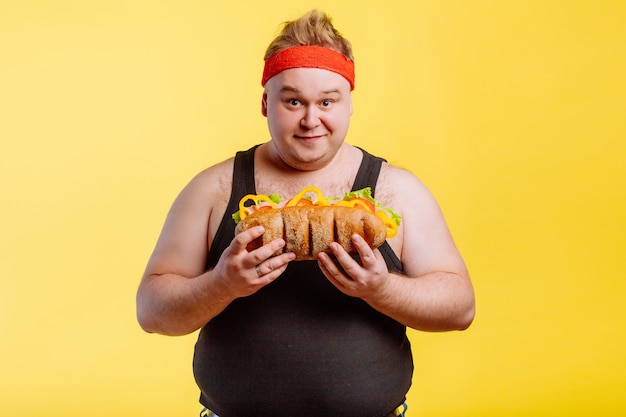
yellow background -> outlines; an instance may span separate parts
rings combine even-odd
[[[135,322],[134,301],[136,287],[172,200],[191,177],[201,169],[268,138],[260,109],[262,54],[282,22],[317,7],[331,13],[338,28],[353,42],[357,64],[355,111],[348,140],[415,172],[435,193],[471,271],[477,294],[477,318],[469,331],[440,334],[411,333],[416,366],[408,416],[620,416],[626,414],[626,276],[626,122],[626,3],[620,0],[556,1],[514,0],[374,1],[69,1],[0,0],[0,416],[196,416],[200,406],[190,367],[195,335],[176,338],[144,334]]]

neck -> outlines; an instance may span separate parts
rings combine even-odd
[[[275,192],[287,196],[295,194],[305,187],[314,185],[329,194],[342,193],[350,189],[362,158],[362,154],[360,150],[350,145],[344,143],[331,160],[324,164],[308,169],[300,169],[287,164],[276,152],[271,143],[265,143],[258,148],[255,155],[255,177],[258,193]]]
[[[265,161],[274,169],[281,171],[285,174],[292,175],[297,175],[305,173],[315,173],[319,171],[334,170],[346,163],[345,160],[350,157],[350,152],[354,147],[343,142],[333,155],[327,153],[322,155],[319,159],[306,161],[290,160],[285,159],[271,140],[263,145],[259,148],[259,154],[261,162]]]

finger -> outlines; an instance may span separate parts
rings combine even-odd
[[[340,244],[334,242],[329,245],[332,254],[333,254],[338,264],[336,267],[341,274],[345,276],[346,275],[352,278],[355,273],[359,271],[360,265],[354,259]]]
[[[331,257],[328,253],[321,252],[318,256],[318,263],[320,267],[327,277],[331,277],[335,280],[348,280],[350,279],[336,257]]]
[[[258,238],[262,236],[265,230],[262,226],[255,226],[235,236],[233,240],[232,245],[233,251],[237,253],[242,252],[247,250],[248,245],[255,241]]]
[[[270,276],[277,276],[281,274],[284,270],[290,261],[292,261],[297,256],[293,253],[289,252],[289,253],[282,254],[277,256],[271,257],[267,260],[255,266],[255,271],[259,277]]]
[[[321,251],[318,256],[318,265],[325,276],[330,279],[334,280],[334,276],[338,273],[338,269],[329,255]]]
[[[337,260],[338,261],[342,264],[345,262],[348,262],[348,260],[352,260],[351,256],[339,243],[335,242],[331,242],[329,246],[330,252]]]
[[[330,256],[326,253],[320,252],[318,256],[318,263],[323,272],[327,275],[329,274],[334,276],[339,273],[339,269],[337,267],[335,263]]]
[[[285,241],[282,239],[277,239],[250,252],[252,256],[251,261],[253,265],[257,265],[270,258],[277,255],[282,254],[282,250],[285,245]]]
[[[328,254],[322,252],[318,256],[318,265],[323,273],[330,282],[343,292],[347,292],[347,285],[349,285],[351,281],[349,277],[347,277],[334,261]]]
[[[373,266],[376,262],[376,258],[374,252],[370,247],[363,237],[355,233],[352,237],[352,242],[357,251],[361,261],[362,266],[367,269],[368,267]]]

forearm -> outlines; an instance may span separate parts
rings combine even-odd
[[[143,280],[137,292],[137,318],[142,328],[147,332],[168,335],[182,335],[192,333],[203,326],[227,307],[233,299],[211,276],[211,271],[197,277],[189,278],[174,274],[152,275]]]
[[[475,311],[475,302],[473,289],[468,277],[454,273],[440,272],[433,272],[416,278],[390,274],[387,284],[380,292],[365,300],[374,308],[386,315],[411,328],[424,331],[438,331],[463,330],[467,328],[473,320]]]

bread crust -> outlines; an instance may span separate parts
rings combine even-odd
[[[308,260],[317,259],[317,255],[321,252],[329,252],[329,243],[338,242],[349,254],[357,254],[356,249],[352,243],[352,234],[359,234],[373,250],[384,243],[386,236],[386,228],[384,222],[377,216],[369,211],[357,208],[338,206],[296,206],[276,209],[261,210],[247,216],[238,223],[234,232],[238,234],[253,227],[260,225],[265,228],[265,233],[248,246],[248,250],[253,250],[278,238],[283,238],[286,243],[284,250],[280,250],[275,253],[279,254],[284,251],[296,253],[296,260]]]

